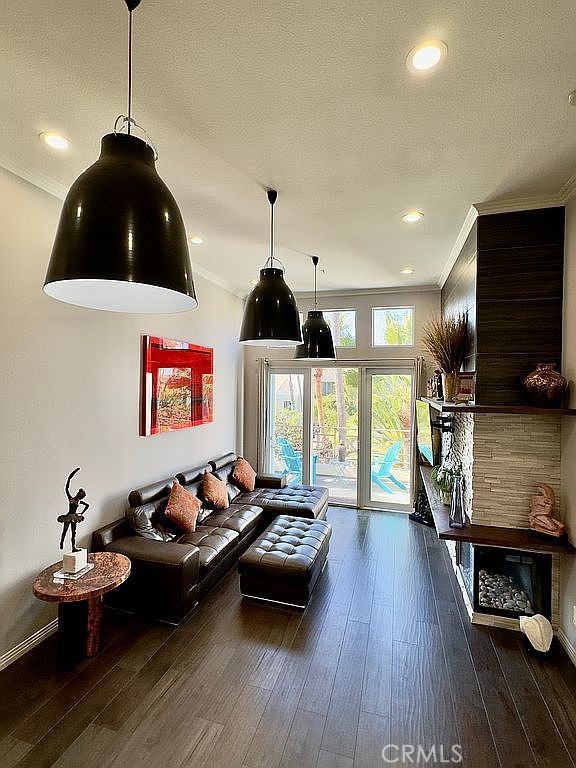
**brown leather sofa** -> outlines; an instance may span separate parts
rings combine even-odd
[[[171,623],[179,623],[214,584],[235,564],[239,557],[262,531],[281,513],[308,518],[324,518],[328,504],[328,489],[303,485],[287,485],[285,476],[257,475],[255,491],[248,493],[242,492],[230,479],[237,454],[227,453],[218,459],[177,474],[177,480],[203,502],[195,532],[183,535],[172,527],[164,512],[173,482],[173,477],[130,491],[125,517],[99,529],[92,534],[92,551],[110,551],[125,554],[133,562],[130,578],[117,589],[107,594],[106,603],[115,607],[140,613]],[[226,510],[218,511],[210,508],[202,496],[202,479],[205,471],[212,472],[226,483],[230,504]]]

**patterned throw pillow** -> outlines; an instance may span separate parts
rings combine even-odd
[[[176,528],[184,533],[191,533],[195,531],[196,523],[201,506],[200,500],[179,484],[175,479],[173,484],[165,512],[166,516]]]
[[[226,484],[221,480],[206,470],[203,476],[202,490],[205,501],[216,510],[223,510],[229,507],[229,502]]]
[[[256,472],[248,461],[242,457],[238,457],[234,465],[232,476],[234,483],[242,490],[246,492],[252,492],[255,488]]]

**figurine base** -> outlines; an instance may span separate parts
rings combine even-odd
[[[86,568],[88,562],[87,557],[87,549],[78,549],[80,550],[68,552],[63,555],[63,560],[62,571],[69,574],[74,574],[78,573]]]
[[[84,568],[76,573],[70,573],[63,570],[58,571],[53,574],[53,578],[56,580],[64,579],[71,580],[76,580],[80,578],[90,571],[95,567],[93,563],[88,563]]]

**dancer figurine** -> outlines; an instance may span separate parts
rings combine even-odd
[[[548,485],[544,483],[538,483],[536,486],[536,492],[532,498],[530,506],[530,529],[538,533],[547,535],[552,537],[559,538],[565,534],[565,527],[563,523],[552,517],[555,501],[555,495],[553,489]]]
[[[73,477],[81,470],[78,466],[69,476],[66,483],[65,490],[69,505],[69,509],[67,514],[58,516],[57,521],[63,524],[63,529],[59,547],[63,550],[65,538],[69,528],[71,527],[71,538],[72,552],[76,552],[80,551],[76,546],[76,528],[78,523],[84,521],[84,513],[89,508],[89,504],[85,502],[86,492],[84,489],[80,488],[74,497],[70,492],[70,484]]]

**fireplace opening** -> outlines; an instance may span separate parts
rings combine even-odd
[[[516,618],[523,615],[543,614],[546,618],[551,619],[551,591],[552,559],[551,555],[490,547],[474,546],[473,566],[474,578],[473,598],[474,610],[478,612],[506,616]]]

